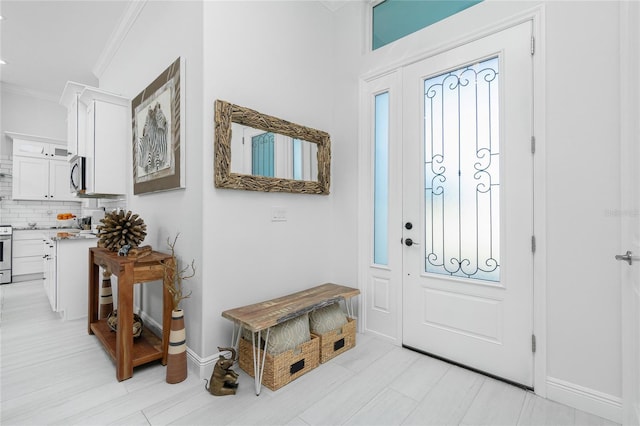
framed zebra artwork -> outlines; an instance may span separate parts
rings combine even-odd
[[[184,60],[180,56],[152,82],[132,100],[132,121],[133,177],[134,195],[177,189],[185,187],[185,176],[184,129],[180,120],[184,115],[184,92],[183,88],[184,68]]]

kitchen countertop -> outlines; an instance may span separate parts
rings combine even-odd
[[[97,239],[98,236],[89,232],[83,232],[79,229],[66,227],[67,228],[51,227],[13,227],[13,231],[43,231],[44,235],[55,241],[72,240]]]
[[[70,233],[69,236],[52,236],[51,239],[55,241],[74,240],[94,239],[98,239],[97,235],[92,234],[88,234]]]
[[[31,227],[27,226],[12,226],[12,228],[15,232],[15,230],[21,231],[19,230],[69,230],[80,231],[80,229],[78,228],[65,227],[51,226],[46,227],[42,226]]]

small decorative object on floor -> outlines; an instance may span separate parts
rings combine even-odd
[[[105,270],[103,273],[103,277],[102,284],[100,289],[99,308],[99,319],[106,319],[113,310],[113,301],[111,283],[111,273]]]
[[[186,346],[186,334],[184,324],[184,313],[180,306],[181,301],[191,296],[191,292],[184,294],[183,281],[195,276],[195,268],[193,259],[190,265],[180,269],[175,254],[175,246],[180,233],[178,233],[172,242],[167,238],[167,243],[171,250],[171,254],[173,258],[173,263],[163,263],[164,268],[166,288],[172,297],[173,307],[167,360],[166,383],[178,383],[186,379],[187,375]]]
[[[133,314],[133,337],[135,338],[139,337],[142,333],[143,329],[143,322],[140,316],[136,314]],[[117,310],[114,310],[108,315],[107,320],[108,325],[113,332],[117,331]]]
[[[184,381],[187,376],[186,340],[184,321],[184,313],[182,309],[174,309],[172,312],[167,361],[166,382],[172,384],[178,383]]]
[[[132,248],[137,247],[143,241],[146,236],[146,225],[142,219],[138,214],[134,214],[130,211],[125,213],[123,210],[115,210],[106,214],[104,218],[100,220],[103,224],[98,226],[99,234],[99,241],[98,246],[107,248],[111,251],[119,251],[123,246],[128,245]]]
[[[215,365],[208,386],[204,387],[213,395],[217,396],[234,395],[236,392],[238,386],[237,382],[238,374],[234,371],[231,368],[236,360],[236,351],[232,348],[225,348],[217,347],[220,352],[228,351],[231,352],[231,357],[227,358],[221,353],[218,360]]]

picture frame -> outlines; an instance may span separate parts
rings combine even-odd
[[[185,114],[184,102],[184,59],[179,57],[132,100],[131,109],[132,113],[133,189],[134,195],[185,188],[185,135],[183,118]]]

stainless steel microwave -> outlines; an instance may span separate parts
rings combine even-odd
[[[80,156],[74,156],[70,162],[70,189],[72,193],[81,194],[86,193],[86,157]]]

